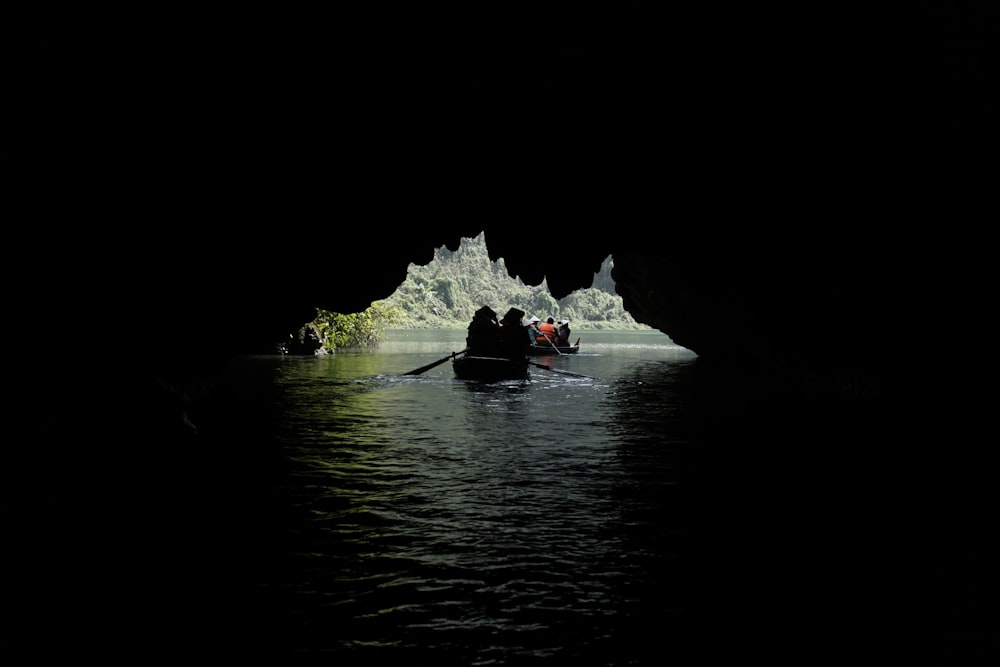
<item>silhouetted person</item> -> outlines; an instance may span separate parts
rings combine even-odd
[[[503,356],[512,360],[525,361],[529,343],[524,334],[525,329],[522,320],[525,313],[519,309],[511,307],[504,316],[500,323],[500,336]]]
[[[500,326],[497,322],[495,312],[486,305],[475,312],[474,316],[468,327],[466,342],[471,356],[480,356],[495,357],[503,355],[500,336]]]
[[[569,319],[561,319],[558,324],[556,342],[557,346],[570,346],[570,339],[571,331],[569,327]]]

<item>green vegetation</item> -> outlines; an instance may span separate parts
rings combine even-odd
[[[616,294],[610,273],[612,265],[610,257],[606,259],[591,288],[579,290],[558,301],[552,297],[544,280],[539,286],[527,286],[520,280],[509,277],[502,258],[493,263],[489,258],[484,237],[481,233],[477,238],[463,240],[459,249],[453,252],[443,247],[436,250],[434,260],[425,266],[410,265],[406,280],[384,303],[398,308],[402,315],[390,328],[412,329],[423,328],[445,329],[466,328],[476,310],[485,304],[501,315],[512,306],[541,318],[570,319],[573,329],[606,330],[649,330],[648,326],[637,323],[624,309],[621,297]]]
[[[311,324],[323,346],[329,351],[344,348],[375,346],[384,338],[385,329],[398,324],[405,315],[399,308],[384,301],[376,301],[362,313],[342,314],[317,308],[317,316]]]
[[[480,235],[473,239],[464,239],[459,249],[453,252],[444,247],[437,249],[433,260],[425,266],[410,265],[406,280],[391,296],[373,304],[362,313],[346,314],[318,310],[317,318],[310,324],[327,351],[377,345],[384,337],[386,328],[411,329],[466,329],[475,311],[487,304],[501,316],[512,306],[542,318],[569,319],[574,330],[649,330],[648,326],[638,323],[624,310],[622,300],[615,292],[611,276],[612,260],[608,257],[594,278],[593,287],[579,290],[558,301],[552,297],[545,282],[533,287],[509,276],[502,259],[492,262],[489,258],[484,236]]]

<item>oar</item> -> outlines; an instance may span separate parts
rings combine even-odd
[[[562,355],[562,353],[555,344],[548,336],[547,334],[543,334],[543,335],[548,343],[553,347],[559,355]]]
[[[526,362],[530,365],[547,370],[551,372],[590,379],[600,379],[595,377],[582,374],[575,373],[554,369],[546,365],[530,361]]]
[[[402,375],[417,375],[433,368],[441,364],[442,364],[458,355],[469,351],[470,347],[458,352],[453,352],[449,355],[429,364],[411,371]]]

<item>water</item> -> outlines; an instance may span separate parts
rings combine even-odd
[[[649,644],[632,625],[683,619],[682,575],[671,585],[659,579],[681,555],[687,527],[686,490],[691,444],[681,424],[665,433],[688,399],[670,380],[695,360],[694,354],[653,333],[586,334],[579,354],[533,359],[555,371],[533,367],[530,380],[485,384],[455,380],[448,362],[413,378],[402,374],[462,348],[462,332],[428,332],[393,332],[376,353],[343,354],[317,359],[282,359],[274,363],[281,416],[278,441],[290,467],[280,493],[290,509],[287,556],[279,588],[287,607],[283,636],[290,649],[371,658],[432,656],[438,664],[518,664],[555,659],[583,661],[602,654],[606,664],[629,664]]]
[[[403,375],[464,348],[464,332],[394,331],[378,349],[319,357],[264,356],[235,359],[195,395],[188,413],[197,435],[177,419],[181,435],[159,433],[167,413],[143,414],[142,387],[112,387],[98,402],[69,400],[68,386],[85,398],[84,385],[49,383],[60,427],[10,444],[4,469],[10,517],[7,545],[10,609],[5,649],[142,661],[203,657],[225,662],[257,661],[353,665],[393,662],[440,665],[814,664],[819,660],[897,664],[977,664],[995,630],[986,624],[991,567],[988,465],[975,465],[962,422],[927,418],[948,401],[922,386],[925,410],[831,398],[740,371],[720,371],[656,332],[583,332],[579,354],[534,359],[530,380],[487,385],[456,380],[447,362],[416,376]]]

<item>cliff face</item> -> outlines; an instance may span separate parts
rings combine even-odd
[[[485,231],[490,254],[531,285],[545,280],[556,298],[589,284],[604,257],[614,255],[618,288],[630,313],[707,359],[768,364],[795,375],[820,375],[848,385],[889,374],[905,360],[903,347],[916,329],[968,336],[982,270],[981,222],[996,212],[982,172],[995,154],[990,37],[996,21],[982,10],[925,4],[904,14],[844,11],[840,16],[706,15],[696,10],[613,13],[597,21],[578,14],[537,13],[515,45],[508,40],[520,17],[465,15],[464,31],[442,28],[441,16],[339,17],[350,30],[332,33],[321,26],[209,16],[150,21],[132,33],[47,24],[26,32],[15,75],[25,151],[15,151],[13,243],[19,261],[13,309],[23,329],[58,320],[57,349],[149,350],[163,373],[214,363],[227,355],[267,350],[311,318],[315,306],[350,313],[394,292],[410,262],[425,264],[436,248]]]
[[[993,397],[980,386],[992,376],[996,201],[996,12],[967,3],[923,2],[897,10],[871,6],[673,9],[674,3],[622,3],[593,16],[579,5],[506,13],[492,4],[428,16],[417,2],[405,15],[347,10],[312,17],[238,14],[77,15],[11,24],[4,187],[8,429],[4,462],[10,568],[24,591],[10,602],[34,650],[71,625],[95,649],[106,651],[107,629],[125,627],[150,645],[188,655],[198,639],[145,619],[162,617],[162,593],[178,601],[195,588],[216,589],[215,570],[202,564],[243,541],[220,532],[220,517],[244,514],[253,486],[280,468],[265,433],[229,414],[233,431],[193,433],[184,406],[234,354],[266,352],[313,317],[315,307],[353,313],[394,292],[409,267],[484,231],[490,254],[531,285],[545,280],[555,298],[590,285],[604,258],[614,256],[616,285],[630,313],[723,370],[744,363],[793,387],[817,387],[879,421],[871,430],[857,417],[857,440],[836,451],[797,442],[781,469],[807,486],[810,474],[841,458],[830,477],[830,507],[866,487],[873,504],[861,508],[879,541],[857,547],[866,558],[904,522],[918,538],[880,558],[887,573],[908,562],[905,600],[916,600],[928,573],[971,571],[966,588],[978,591],[992,557],[979,546],[993,485],[982,457]],[[741,457],[782,458],[766,440],[744,444],[741,419],[725,425],[742,447],[716,454],[723,469],[740,478]],[[958,612],[979,616],[987,598],[956,587]],[[234,416],[271,409],[243,396],[242,388],[231,399]],[[204,625],[218,647],[227,644],[214,619]],[[135,586],[151,578],[175,593]],[[840,553],[825,533],[814,547]],[[877,595],[868,618],[888,608]],[[846,514],[840,532],[855,532]]]

